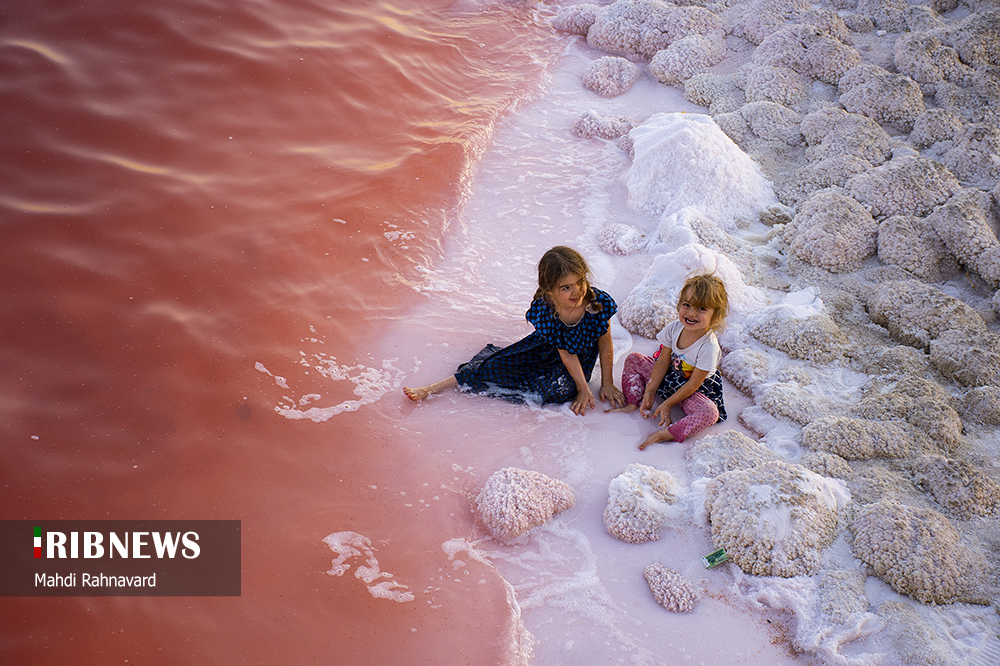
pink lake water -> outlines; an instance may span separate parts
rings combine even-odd
[[[464,495],[442,492],[430,518],[417,522],[401,520],[393,508],[398,484],[440,483],[444,463],[386,440],[384,406],[350,404],[324,424],[284,418],[275,411],[274,380],[257,367],[273,368],[300,382],[325,378],[297,363],[304,348],[322,343],[319,367],[385,391],[396,375],[369,374],[370,342],[411,307],[416,267],[434,264],[468,190],[470,168],[489,143],[495,121],[538,87],[546,61],[559,49],[557,36],[519,5],[466,5],[434,0],[344,3],[291,0],[227,3],[204,0],[138,4],[100,0],[84,3],[8,3],[0,19],[0,172],[0,438],[5,519],[240,519],[243,531],[242,598],[2,598],[1,661],[12,664],[207,663],[494,664],[508,655],[509,603],[498,575],[443,579],[442,542],[473,525]],[[353,576],[327,576],[333,554],[321,539],[342,530],[370,537],[381,561],[423,593],[419,605],[375,599]],[[323,405],[351,402],[358,382],[324,384]],[[409,229],[403,244],[392,230]]]

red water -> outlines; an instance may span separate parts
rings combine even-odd
[[[243,532],[242,598],[0,598],[0,662],[14,664],[203,663],[494,664],[503,658],[508,609],[502,585],[486,568],[463,583],[441,573],[451,567],[439,546],[471,520],[459,494],[448,494],[421,521],[399,520],[385,483],[441,485],[445,462],[417,455],[388,436],[378,402],[321,424],[285,419],[273,411],[274,378],[254,368],[259,363],[305,385],[319,377],[296,364],[307,341],[348,367],[370,364],[366,345],[390,322],[406,316],[419,266],[433,265],[466,189],[470,165],[489,141],[493,121],[537,86],[546,59],[559,45],[527,8],[514,3],[459,9],[437,0],[339,3],[281,0],[221,4],[212,0],[136,3],[91,0],[83,4],[51,1],[7,3],[0,17],[0,434],[4,519],[241,519]],[[343,529],[369,536],[384,567],[434,601],[403,603],[373,598],[355,578],[326,576],[332,555],[320,539]],[[324,405],[351,399],[352,383],[340,394],[323,385]],[[404,243],[390,231],[406,227]]]

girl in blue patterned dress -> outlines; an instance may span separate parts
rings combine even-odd
[[[605,292],[590,286],[588,266],[582,256],[570,247],[558,246],[546,251],[538,265],[538,288],[525,317],[536,328],[533,333],[505,348],[488,345],[469,361],[460,365],[455,374],[428,386],[416,388],[404,387],[404,392],[411,400],[418,401],[445,390],[458,387],[471,392],[486,393],[512,402],[557,403],[572,401],[571,410],[579,416],[596,406],[589,382],[596,362],[600,358],[601,376],[600,400],[609,400],[614,408],[625,404],[624,394],[614,386],[612,373],[613,351],[609,322],[617,309],[615,301]]]

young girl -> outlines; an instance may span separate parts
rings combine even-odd
[[[722,327],[728,312],[728,296],[723,282],[715,275],[699,275],[687,279],[680,294],[677,306],[678,320],[670,323],[659,333],[660,349],[653,358],[634,352],[627,357],[623,368],[622,383],[627,405],[614,411],[631,412],[638,408],[645,418],[658,417],[660,429],[646,438],[639,448],[644,449],[653,443],[669,441],[683,442],[686,438],[726,418],[723,399],[721,375],[718,369],[721,351],[715,332]],[[671,408],[679,404],[687,415],[676,423],[672,423]],[[656,410],[651,411],[657,393],[665,399]]]
[[[625,404],[624,394],[614,386],[612,373],[613,347],[608,322],[618,309],[615,302],[606,292],[590,287],[588,266],[582,256],[571,248],[558,246],[546,251],[538,265],[538,288],[525,317],[536,328],[533,333],[503,349],[489,344],[468,362],[459,366],[456,374],[428,386],[417,388],[404,387],[404,393],[412,400],[417,401],[450,388],[460,387],[473,392],[489,392],[512,402],[538,401],[542,404],[572,401],[572,411],[579,416],[596,405],[588,383],[596,362],[600,357],[602,380],[600,398],[619,408]]]

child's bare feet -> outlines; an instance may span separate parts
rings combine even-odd
[[[635,411],[638,409],[638,405],[634,404],[627,404],[623,406],[616,408],[610,408],[605,410],[605,413],[617,412],[620,413],[630,413]]]
[[[638,447],[642,451],[652,444],[656,443],[673,441],[675,439],[666,427],[649,435],[643,443]]]
[[[404,387],[403,390],[404,393],[411,401],[418,402],[426,398],[431,394],[427,387],[420,387],[416,388]]]
[[[441,392],[447,389],[457,387],[458,383],[456,377],[453,375],[428,386],[415,388],[405,387],[403,389],[404,394],[411,400],[417,402],[421,401],[430,396]]]

